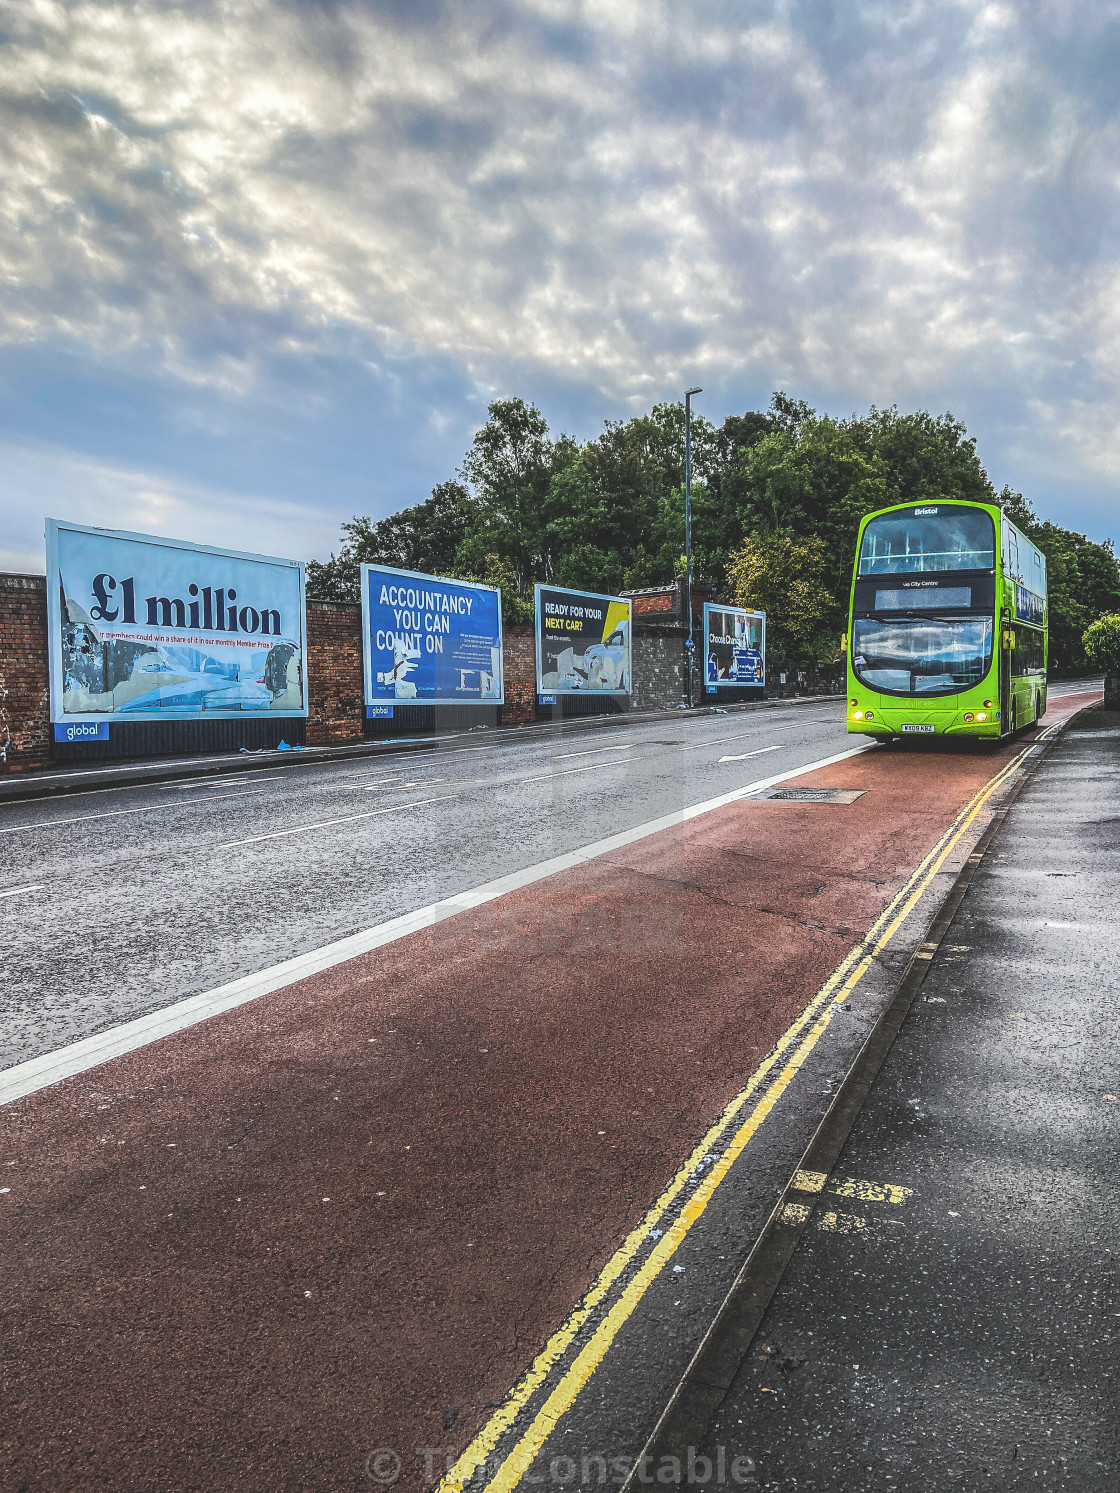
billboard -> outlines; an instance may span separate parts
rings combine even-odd
[[[365,701],[369,717],[391,717],[393,703],[439,704],[503,703],[504,695],[500,590],[482,584],[432,576],[364,563],[361,568],[364,649]]]
[[[51,717],[56,726],[115,720],[171,720],[307,715],[304,576],[300,562],[212,548],[179,541],[47,520],[46,530]],[[87,732],[60,736],[56,739],[106,739]]]
[[[537,685],[541,697],[575,693],[629,694],[631,689],[631,602],[627,599],[547,586],[538,584],[535,589]]]
[[[765,613],[727,606],[705,604],[703,613],[705,644],[704,653],[705,685],[707,694],[717,694],[721,689],[765,685]]]

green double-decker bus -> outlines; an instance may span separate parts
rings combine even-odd
[[[890,507],[865,517],[859,530],[847,639],[847,731],[882,738],[946,735],[1000,739],[1037,720],[1046,710],[1047,600],[1045,556],[993,505],[949,501]]]

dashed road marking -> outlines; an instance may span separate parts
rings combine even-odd
[[[836,1183],[828,1190],[835,1195],[865,1202],[879,1202],[884,1201],[897,1205],[904,1202],[913,1195],[913,1189],[889,1183],[882,1183],[853,1178],[847,1178]]]
[[[754,750],[750,752],[742,754],[729,756],[724,756],[719,759],[719,764],[739,762],[758,755],[781,749],[780,744]]]
[[[457,795],[445,795],[445,796],[402,804],[334,819],[267,833],[217,845],[209,848],[218,849],[232,848],[310,832],[319,829],[336,826],[387,814],[403,812],[409,809],[445,801]]]
[[[265,792],[265,787],[244,792],[231,794],[209,794],[198,798],[174,801],[162,800],[136,808],[78,816],[68,819],[21,825],[0,827],[0,834],[10,834],[27,833],[112,817],[121,817],[188,806],[201,803],[207,803],[259,795]]]
[[[845,1213],[827,1211],[815,1218],[815,1227],[821,1231],[845,1234],[867,1231],[868,1220],[862,1217]]]

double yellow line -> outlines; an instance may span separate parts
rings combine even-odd
[[[584,1327],[634,1261],[675,1202],[697,1176],[766,1079],[771,1080],[684,1205],[563,1374],[501,1465],[480,1486],[487,1493],[511,1493],[605,1356],[618,1333],[703,1212],[734,1163],[766,1119],[828,1027],[836,1007],[844,1002],[897,932],[992,795],[1036,748],[1022,750],[978,791],[873,924],[865,938],[850,951],[713,1124],[640,1223],[627,1237],[581,1301],[550,1339],[521,1380],[440,1482],[437,1493],[458,1493],[486,1465],[535,1393],[540,1390]]]

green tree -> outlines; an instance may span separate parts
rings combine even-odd
[[[1120,614],[1104,614],[1093,621],[1083,635],[1083,646],[1089,662],[1109,675],[1120,675]]]
[[[796,424],[777,421],[771,430],[738,457],[738,520],[743,532],[757,535],[766,532],[819,536],[824,543],[824,583],[834,599],[846,594],[860,517],[887,503],[887,478],[882,461],[857,438],[849,424],[810,413],[801,414]]]
[[[1030,526],[1029,537],[1047,557],[1048,617],[1051,667],[1076,670],[1087,665],[1083,636],[1088,626],[1098,616],[1120,609],[1120,575],[1111,543],[1098,544],[1077,533],[1047,521]]]
[[[458,549],[458,565],[478,572],[489,555],[496,555],[510,564],[520,595],[528,595],[535,579],[550,579],[547,534],[549,488],[555,474],[575,458],[579,446],[567,436],[553,442],[547,423],[537,407],[519,398],[496,400],[489,405],[487,422],[476,432],[461,468],[461,475],[470,488],[476,507],[474,522]]]
[[[825,543],[820,537],[771,532],[751,536],[733,556],[728,571],[728,585],[735,603],[767,614],[767,648],[774,657],[791,662],[821,662],[836,652],[836,639],[842,626],[842,614],[825,581],[827,559]]]
[[[360,564],[383,564],[430,574],[452,574],[459,552],[475,518],[475,504],[463,484],[451,481],[438,484],[425,502],[373,523],[368,517],[357,517],[341,526],[344,541],[339,553],[323,563],[312,560],[308,565],[307,584],[309,596],[324,599],[356,601],[360,600]]]

